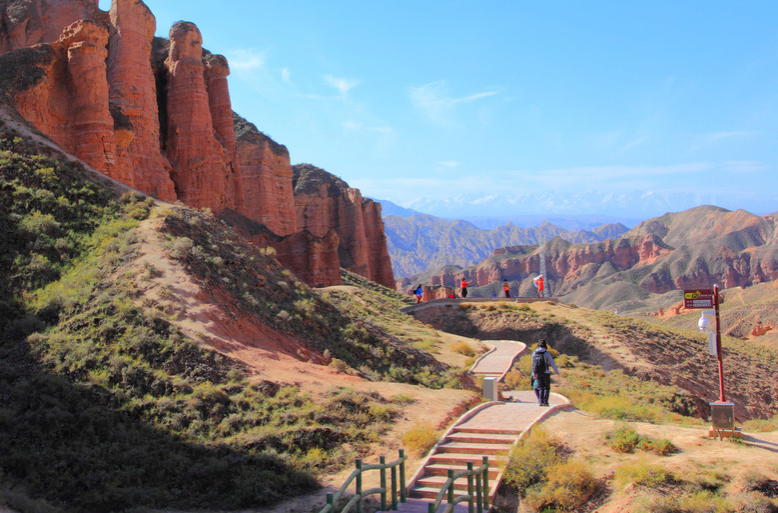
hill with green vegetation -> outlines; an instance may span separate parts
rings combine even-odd
[[[21,513],[268,509],[284,499],[306,497],[361,456],[372,456],[411,442],[421,429],[429,441],[480,396],[466,370],[482,347],[477,339],[551,340],[565,375],[555,386],[571,398],[577,408],[609,419],[700,427],[715,376],[701,336],[671,327],[563,304],[466,304],[413,318],[399,311],[411,302],[407,297],[345,271],[342,286],[310,289],[277,263],[270,250],[256,248],[211,214],[154,201],[96,174],[8,120],[0,129],[0,235],[2,239],[0,312],[0,505]],[[772,349],[726,338],[725,363],[734,375],[729,385],[739,419],[762,419],[767,430],[775,413],[776,354]],[[506,387],[527,387],[525,356],[508,376]],[[724,304],[735,309],[737,295]],[[322,502],[305,502],[308,511]]]
[[[272,353],[359,383],[384,380],[430,389],[468,386],[462,371],[443,362],[382,326],[380,319],[364,323],[349,298],[313,291],[280,266],[270,254],[248,243],[211,215],[176,206],[160,204],[102,177],[7,124],[0,134],[0,234],[2,238],[0,315],[0,501],[20,511],[120,511],[132,508],[197,508],[232,509],[267,505],[318,488],[317,477],[370,450],[398,417],[392,402],[378,393],[359,390],[338,382],[313,393],[294,380],[270,380],[253,361],[262,349],[272,363]],[[372,284],[373,304],[404,303],[401,295]],[[241,349],[218,329],[253,334]],[[202,320],[212,331],[198,327]],[[280,340],[285,347],[269,347]]]

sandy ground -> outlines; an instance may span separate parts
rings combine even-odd
[[[539,425],[550,434],[562,441],[573,452],[573,456],[584,459],[591,467],[597,478],[604,479],[612,477],[619,466],[639,460],[664,467],[675,472],[683,478],[706,472],[721,472],[727,475],[730,481],[728,487],[729,491],[737,491],[743,476],[752,471],[772,479],[778,479],[778,432],[764,433],[743,433],[743,443],[707,438],[707,427],[696,427],[692,428],[642,423],[629,423],[640,435],[660,439],[669,439],[679,451],[666,457],[640,451],[630,454],[616,452],[603,443],[605,434],[612,431],[616,423],[610,420],[598,419],[573,407],[553,414]],[[600,497],[594,509],[585,509],[590,513],[615,513],[627,511],[636,494],[630,490],[612,495],[616,491],[609,484],[604,497]]]

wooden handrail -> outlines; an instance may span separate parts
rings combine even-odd
[[[399,491],[399,502],[406,502],[405,467],[406,456],[403,449],[399,449],[399,458],[386,464],[383,454],[379,459],[379,463],[363,466],[361,458],[356,459],[355,468],[338,491],[334,494],[327,493],[327,503],[320,513],[336,513],[336,505],[352,482],[356,479],[356,493],[343,508],[339,513],[347,513],[356,506],[356,513],[361,513],[362,500],[369,495],[380,494],[381,498],[381,508],[384,512],[387,508],[387,495],[391,495],[391,510],[398,510],[398,489]],[[362,490],[362,474],[370,470],[380,470],[380,487]],[[390,487],[387,488],[386,470],[391,469]],[[397,476],[399,467],[399,481]]]
[[[489,463],[487,455],[482,457],[483,464],[473,469],[473,463],[468,461],[467,470],[456,472],[448,468],[448,478],[443,485],[434,502],[428,504],[428,513],[436,513],[445,498],[447,498],[447,503],[443,513],[451,513],[457,504],[467,501],[469,513],[482,513],[489,510],[488,475]],[[468,494],[454,498],[454,482],[461,477],[468,477]],[[475,488],[473,482],[475,478]]]

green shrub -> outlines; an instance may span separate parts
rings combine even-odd
[[[538,511],[577,511],[598,488],[598,484],[586,462],[580,460],[570,459],[564,462],[555,464],[547,468],[547,474],[543,483],[532,486],[528,489],[525,500],[528,505]]]
[[[471,357],[476,355],[476,351],[468,343],[464,342],[460,342],[453,345],[452,350],[458,353],[462,354],[466,356]]]
[[[536,428],[531,431],[530,435],[524,438],[511,452],[504,473],[504,480],[524,494],[529,487],[540,482],[546,476],[548,468],[562,462],[563,458],[558,449],[558,442],[550,438],[545,430],[541,428]]]
[[[412,454],[420,456],[427,454],[438,441],[440,433],[427,426],[420,423],[415,423],[402,437],[403,446]]]
[[[619,488],[623,489],[630,485],[649,487],[655,487],[665,483],[671,483],[676,481],[676,477],[669,471],[665,468],[657,465],[651,465],[641,458],[635,461],[623,464],[616,469],[614,481]]]
[[[641,438],[633,428],[626,424],[619,424],[614,431],[610,432],[605,435],[607,445],[615,450],[619,452],[630,453],[634,452],[635,448],[640,444]]]

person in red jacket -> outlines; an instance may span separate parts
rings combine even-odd
[[[538,290],[538,297],[540,298],[544,297],[544,278],[542,274],[541,274],[533,280],[534,283]]]
[[[466,298],[468,293],[468,292],[467,288],[469,284],[464,277],[461,281],[461,292],[462,298]]]

